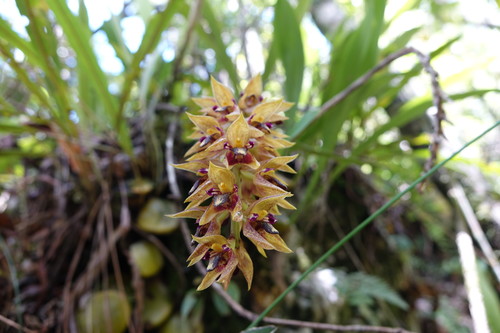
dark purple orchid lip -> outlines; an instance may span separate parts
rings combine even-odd
[[[267,217],[269,223],[274,224],[278,221],[277,220],[274,216],[273,214],[268,214]]]

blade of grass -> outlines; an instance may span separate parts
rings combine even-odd
[[[432,96],[429,95],[418,98],[416,98],[405,104],[400,108],[399,112],[386,123],[377,128],[377,130],[366,140],[360,143],[353,151],[352,155],[359,155],[366,151],[372,144],[376,143],[380,136],[391,129],[400,127],[421,116],[433,105]],[[469,97],[479,97],[489,92],[500,92],[498,89],[487,89],[485,90],[477,90],[454,94],[447,96],[453,101],[460,100]]]
[[[108,89],[106,76],[98,64],[97,59],[90,43],[91,38],[91,34],[88,26],[84,26],[80,20],[72,14],[64,0],[46,0],[65,33],[68,41],[76,53],[80,65],[87,70],[97,93],[105,109],[108,116],[112,115],[116,113],[116,103]]]
[[[8,60],[8,64],[16,74],[18,79],[24,84],[29,91],[39,99],[40,104],[46,107],[51,113],[55,114],[56,112],[53,106],[49,100],[46,93],[39,84],[28,77],[27,71],[22,68],[19,63],[15,60],[13,55],[10,51],[8,47],[0,40],[0,54],[2,54],[4,58]]]
[[[104,22],[102,26],[98,29],[104,31],[111,45],[115,51],[118,58],[119,58],[126,69],[129,68],[132,61],[132,55],[126,45],[122,35],[122,30],[120,26],[120,17],[113,15],[109,20]]]
[[[91,45],[91,31],[82,21],[71,12],[64,0],[46,0],[49,6],[66,35],[69,43],[76,53],[79,65],[87,73],[86,80],[89,81],[85,83],[92,87],[95,94],[99,101],[98,105],[103,105],[105,119],[104,120],[109,127],[112,127],[113,121],[119,114],[117,102],[113,95],[110,92],[108,88],[108,81],[103,71],[100,67],[93,49]],[[132,145],[127,126],[122,125],[114,128],[116,133],[118,142],[128,154],[132,155]],[[88,100],[86,105],[93,105]]]
[[[208,1],[203,4],[202,14],[211,30],[209,33],[204,30],[200,25],[199,27],[200,36],[204,37],[207,43],[213,48],[216,53],[217,60],[217,64],[221,64],[221,68],[227,71],[235,90],[239,88],[239,78],[233,61],[226,52],[227,47],[226,46],[222,39],[222,29],[219,20],[215,15],[214,11],[210,3]]]
[[[174,14],[178,13],[183,2],[180,0],[174,0],[169,2],[165,9],[154,15],[149,21],[143,38],[138,50],[133,54],[131,63],[128,70],[124,83],[117,113],[115,119],[115,128],[120,128],[122,122],[126,104],[129,99],[133,85],[133,84],[140,74],[141,68],[141,62],[143,61],[147,54],[151,53],[157,47],[163,32],[168,26]]]
[[[495,288],[494,285],[488,275],[489,275],[486,266],[478,264],[478,270],[479,284],[481,292],[482,293],[488,321],[488,323],[492,332],[500,332],[500,318],[498,315],[500,312],[500,301],[498,293]]]
[[[323,103],[322,110],[315,119],[316,123],[307,127],[300,135],[301,140],[310,142],[321,139],[323,143],[323,148],[327,150],[334,150],[343,126],[347,119],[359,112],[361,103],[369,97],[365,92],[368,88],[364,85],[358,90],[342,96],[337,103],[329,103],[334,95],[339,96],[352,84],[358,81],[362,74],[368,71],[375,66],[379,53],[378,40],[383,27],[385,7],[386,1],[365,1],[365,16],[359,27],[350,33],[339,46],[332,51],[332,60],[330,64],[329,81],[323,92]],[[312,202],[313,194],[323,190],[320,182],[321,176],[328,165],[330,159],[323,157],[317,159],[317,166],[310,179],[299,208],[299,212]],[[292,217],[293,221],[299,216],[296,212]]]
[[[19,115],[21,114],[21,111],[16,109],[11,103],[4,98],[1,94],[3,94],[3,90],[1,93],[0,91],[0,104],[1,106],[0,111],[0,115],[4,117],[8,116]]]
[[[288,1],[284,0],[278,0],[275,5],[274,28],[274,39],[277,43],[278,55],[282,63],[285,70],[286,76],[284,87],[285,96],[288,101],[296,103],[298,101],[302,85],[304,67],[305,65],[303,46],[300,29],[300,23],[297,19],[294,10]],[[293,108],[287,112],[290,119],[287,123],[293,126],[294,116],[296,108]]]
[[[10,46],[18,48],[26,57],[29,63],[37,67],[45,69],[43,63],[40,59],[39,55],[32,46],[30,42],[21,37],[15,32],[11,28],[9,23],[0,17],[0,34],[2,37]]]
[[[13,124],[9,124],[1,123],[0,121],[0,133],[15,134],[23,134],[31,132],[36,132],[37,130],[36,129],[32,127]],[[4,147],[1,152],[0,150],[0,155],[6,151]]]
[[[430,170],[419,177],[404,190],[400,192],[373,213],[326,252],[307,269],[298,279],[291,283],[289,287],[272,302],[247,328],[251,328],[256,326],[273,308],[283,300],[285,296],[289,293],[314,270],[353,237],[360,232],[391,206],[407,193],[414,189],[418,184],[432,175],[440,168],[450,161],[468,147],[476,142],[488,133],[500,125],[500,121],[498,121],[485,130],[473,139],[468,142],[450,156],[434,166]]]
[[[278,54],[278,44],[274,37],[269,47],[268,55],[265,64],[265,69],[262,75],[262,81],[265,82],[267,81],[271,73],[273,72]],[[300,0],[297,5],[297,6],[294,10],[296,19],[297,17],[297,22],[301,22],[303,17],[307,11],[310,7],[312,0]]]
[[[56,112],[53,116],[58,125],[72,135],[76,135],[76,130],[69,119],[69,111],[72,109],[68,99],[69,94],[68,85],[64,83],[59,73],[62,68],[58,57],[56,53],[57,47],[57,41],[52,29],[52,27],[47,17],[47,10],[37,4],[36,2],[23,0],[18,0],[18,4],[24,2],[22,13],[29,18],[29,23],[27,30],[31,38],[31,42],[39,54],[39,58],[43,61],[44,77],[46,82],[45,87],[49,93],[49,97],[53,99],[57,105]]]
[[[351,156],[353,158],[359,158],[375,144],[380,136],[392,128],[404,126],[406,124],[424,114],[427,109],[432,105],[432,98],[428,96],[413,100],[406,104],[404,104],[412,107],[407,110],[402,112],[401,111],[387,123],[381,126],[366,140],[361,143],[352,151]],[[347,168],[349,164],[341,160],[335,167],[329,175],[326,184],[332,184],[343,171]],[[500,92],[496,89],[491,90],[482,90],[463,93],[450,95],[449,98],[453,100],[457,100],[474,96],[481,96],[488,92],[495,91]]]

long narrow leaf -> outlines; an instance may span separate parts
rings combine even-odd
[[[69,95],[68,87],[63,81],[59,74],[62,69],[61,63],[56,51],[58,46],[58,42],[51,23],[48,18],[47,8],[36,2],[24,0],[16,0],[21,13],[29,18],[29,23],[26,28],[31,40],[31,43],[36,50],[42,63],[43,75],[45,81],[44,88],[49,92],[49,98],[54,100],[57,106],[54,110],[53,117],[61,128],[66,129],[67,133],[76,131],[70,130],[71,126],[69,119],[69,111],[71,108],[68,97]]]
[[[105,110],[110,120],[112,115],[116,114],[117,109],[117,105],[116,101],[108,90],[108,83],[105,74],[99,66],[96,56],[90,44],[91,37],[91,33],[88,26],[83,25],[81,21],[71,13],[65,1],[61,0],[47,0],[59,23],[63,29],[71,46],[75,51],[79,63],[90,75],[90,79]]]
[[[277,43],[278,56],[282,63],[286,74],[286,78],[284,88],[285,95],[288,100],[296,103],[299,98],[302,86],[304,67],[304,52],[300,29],[300,25],[295,15],[295,13],[289,2],[285,0],[278,0],[275,6],[274,29],[274,39]],[[294,113],[297,108],[293,108],[288,114],[290,118],[290,123],[292,126],[294,119]]]
[[[222,39],[222,30],[219,20],[216,16],[209,2],[205,2],[203,6],[202,13],[209,26],[211,31],[208,33],[200,26],[199,32],[201,36],[205,38],[206,42],[209,43],[216,53],[217,60],[217,64],[221,63],[221,68],[227,71],[230,79],[235,89],[239,88],[239,78],[233,61],[226,52],[227,48]]]
[[[95,94],[99,101],[105,111],[105,116],[108,126],[112,126],[112,120],[115,119],[118,113],[118,107],[117,102],[108,89],[108,82],[106,77],[99,65],[93,49],[90,43],[91,37],[91,33],[89,27],[84,25],[81,20],[74,16],[64,0],[46,0],[65,33],[68,41],[76,53],[79,65],[88,73],[88,84],[94,88]],[[125,126],[120,126],[115,129],[117,133],[118,140],[122,147],[130,154],[132,145],[128,133],[128,128]]]
[[[5,41],[12,47],[18,48],[26,57],[29,63],[40,68],[45,69],[45,67],[43,63],[40,59],[39,55],[28,41],[23,38],[17,33],[12,30],[9,23],[0,17],[0,34]]]
[[[140,74],[141,64],[147,54],[151,53],[157,47],[163,32],[168,26],[172,18],[179,10],[183,2],[180,0],[174,0],[169,2],[166,8],[156,14],[150,19],[141,44],[135,54],[134,54],[126,76],[119,105],[119,110],[115,119],[116,126],[119,126],[122,121],[122,116],[124,112],[125,105],[130,96],[131,90],[134,82]]]

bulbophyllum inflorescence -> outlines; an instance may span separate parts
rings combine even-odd
[[[194,102],[201,107],[201,115],[187,114],[195,127],[191,138],[198,140],[186,153],[187,162],[174,167],[195,173],[198,177],[185,201],[188,205],[185,210],[171,216],[196,219],[197,229],[192,238],[198,244],[188,259],[190,266],[203,259],[208,261],[207,272],[197,290],[204,290],[216,281],[227,287],[237,267],[242,272],[250,289],[253,276],[253,263],[245,247],[246,240],[252,242],[263,256],[266,256],[265,250],[275,250],[287,253],[292,252],[285,243],[274,226],[280,213],[279,208],[296,209],[284,199],[292,196],[284,180],[277,175],[277,171],[295,173],[288,164],[298,156],[280,156],[278,149],[292,146],[283,133],[275,128],[288,118],[283,113],[294,105],[281,99],[271,100],[263,100],[261,78],[259,74],[251,80],[237,102],[230,89],[213,78],[211,84],[214,97],[194,98]]]

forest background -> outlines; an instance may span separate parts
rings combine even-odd
[[[279,327],[278,332],[346,331],[413,332],[500,332],[500,266],[497,259],[500,245],[500,132],[499,128],[500,82],[500,13],[497,2],[485,0],[332,1],[328,0],[267,1],[139,0],[121,1],[1,0],[0,14],[0,332],[53,332],[199,332],[240,331],[265,322]],[[184,267],[190,251],[189,234],[194,233],[195,223],[164,217],[180,210],[195,178],[186,172],[175,171],[170,164],[181,162],[192,141],[186,137],[192,129],[184,111],[197,112],[191,97],[211,96],[210,75],[231,87],[236,97],[256,74],[262,74],[264,97],[281,97],[295,104],[282,128],[296,144],[283,152],[300,155],[292,164],[298,174],[285,176],[297,210],[282,214],[277,227],[294,254],[268,253],[268,260],[251,251],[255,267],[254,286],[247,292],[241,274],[236,276],[226,292],[218,287],[196,293],[202,274],[194,267]],[[449,161],[449,157],[481,134],[485,136]],[[269,326],[256,332],[273,332],[276,328]]]

